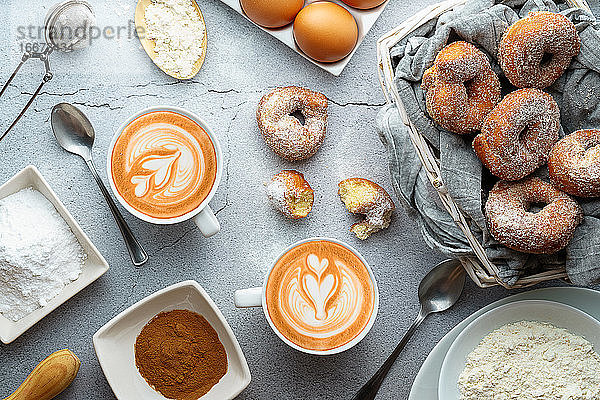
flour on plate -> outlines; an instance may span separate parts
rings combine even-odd
[[[510,400],[600,400],[600,357],[594,350],[592,344],[583,338],[549,324],[530,321],[522,321],[503,326],[489,334],[468,356],[465,368],[461,374],[458,383],[462,400]]]
[[[205,26],[192,3],[193,0],[153,0],[145,9],[145,20],[147,28],[146,35],[148,39],[152,39],[155,43],[154,51],[158,54],[155,61],[160,67],[183,78],[191,77],[194,64],[203,54],[203,42],[205,38]]]
[[[47,302],[60,293],[65,285],[78,278],[87,255],[65,221],[50,202],[39,192],[31,188],[27,188],[0,200],[0,311],[6,318],[17,321],[38,308],[45,306]]]

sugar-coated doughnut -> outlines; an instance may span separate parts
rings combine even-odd
[[[583,216],[581,208],[575,200],[549,183],[535,177],[531,177],[516,182],[498,181],[490,192],[485,208],[485,213],[491,235],[499,242],[507,247],[521,252],[537,254],[552,254],[564,248],[572,238],[576,228],[581,221]],[[536,212],[532,211],[532,206],[544,204],[540,211]]]
[[[571,62],[571,59],[579,53],[581,45],[579,36],[573,23],[562,14],[543,11],[529,13],[529,15],[510,26],[504,34],[499,47],[499,60],[502,70],[513,85],[522,88],[529,87],[544,88],[549,86],[562,75]]]
[[[274,207],[288,217],[294,219],[299,219],[307,216],[311,211],[314,199],[314,191],[304,177],[302,173],[292,170],[283,170],[271,178],[266,184],[266,188],[267,196]]]
[[[547,161],[548,155],[552,147],[559,138],[560,120],[560,112],[557,104],[550,95],[538,89],[529,88],[517,90],[507,95],[494,109],[487,117],[481,129],[481,133],[474,138],[473,147],[480,160],[494,175],[505,180],[518,180],[528,175]]]
[[[352,225],[350,230],[361,240],[367,239],[371,234],[388,227],[390,223],[392,213],[395,208],[394,203],[389,194],[379,185],[367,179],[361,178],[350,178],[340,182],[338,185],[339,189],[338,193],[342,201],[349,212],[363,214],[365,215],[365,219],[361,222]]]
[[[551,182],[560,189],[572,195],[583,197],[600,197],[600,129],[583,129],[575,132],[563,138],[552,148],[548,161],[548,166]]]
[[[463,41],[457,41],[443,48],[437,55],[433,66],[424,73],[422,87],[426,94],[426,108],[433,120],[447,130],[459,134],[468,134],[479,130],[484,119],[499,101],[501,97],[500,84],[498,77],[492,70],[486,55],[471,44]]]
[[[290,86],[275,89],[261,98],[257,111],[257,119],[259,128],[266,143],[277,155],[289,161],[296,161],[308,158],[315,154],[324,141],[327,122],[327,110],[328,100],[323,94],[299,87]],[[300,111],[305,120],[303,124],[295,117],[290,114]]]

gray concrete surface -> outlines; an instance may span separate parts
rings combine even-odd
[[[390,189],[386,155],[373,126],[376,113],[384,101],[375,73],[376,39],[433,0],[417,2],[392,1],[340,77],[336,78],[312,65],[274,39],[260,31],[218,1],[200,1],[209,32],[208,55],[204,67],[192,82],[177,82],[163,74],[150,62],[136,38],[116,40],[97,39],[88,50],[70,54],[54,54],[51,61],[55,76],[18,126],[0,145],[0,183],[30,163],[36,165],[111,265],[107,274],[38,323],[10,345],[0,345],[0,398],[12,392],[40,360],[57,349],[70,348],[80,357],[83,365],[75,382],[59,399],[114,399],[95,356],[91,339],[94,332],[123,309],[161,288],[186,279],[196,279],[215,300],[235,332],[251,368],[253,381],[239,399],[347,399],[378,368],[417,313],[416,289],[420,278],[442,257],[425,246],[414,223],[403,209],[397,209],[390,229],[360,243],[347,230],[356,219],[345,211],[336,194],[336,182],[351,176],[367,177]],[[51,107],[62,100],[79,105],[96,127],[97,139],[94,155],[103,178],[107,145],[116,129],[131,113],[150,105],[165,104],[182,106],[199,114],[212,126],[221,141],[226,159],[224,178],[211,204],[222,225],[222,233],[205,240],[191,221],[173,226],[154,226],[124,215],[149,253],[151,261],[136,269],[130,262],[116,226],[82,160],[64,152],[53,139],[48,119]],[[381,309],[372,331],[357,347],[339,355],[320,358],[299,353],[286,346],[270,331],[260,309],[236,310],[233,305],[233,290],[258,285],[273,258],[286,246],[299,239],[319,235],[335,237],[354,245],[372,265],[381,291]],[[278,85],[302,85],[325,93],[331,100],[328,134],[322,149],[308,161],[292,165],[279,159],[265,146],[258,133],[254,113],[261,94]],[[475,310],[509,293],[500,288],[481,290],[470,283],[459,304],[447,313],[431,317],[423,324],[386,380],[377,399],[405,399],[419,367],[431,349],[448,330]],[[270,208],[263,191],[263,181],[281,169],[293,167],[304,173],[316,192],[315,208],[307,220],[291,222]],[[6,2],[0,15],[0,78],[6,79],[20,58],[19,26],[40,25],[50,2],[29,0]],[[31,92],[41,71],[39,65],[30,65],[0,103],[0,125],[3,129]],[[127,26],[133,15],[134,0],[93,1],[100,26]]]

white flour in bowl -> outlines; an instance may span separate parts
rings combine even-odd
[[[78,278],[87,255],[65,221],[51,203],[39,192],[31,188],[27,188],[0,200],[0,311],[6,318],[17,321],[36,309],[44,306],[51,299],[60,293],[65,285]]]
[[[467,358],[466,365],[459,378],[458,384],[462,400],[600,400],[600,357],[594,350],[590,342],[565,330],[546,323],[526,321],[505,325],[486,336]]]

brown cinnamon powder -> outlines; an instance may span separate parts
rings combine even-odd
[[[228,368],[227,357],[224,347],[220,341],[217,333],[204,317],[194,312],[186,310],[174,310],[157,314],[142,330],[135,343],[135,362],[142,377],[156,390],[167,398],[179,400],[196,400],[208,392],[225,374]]]

